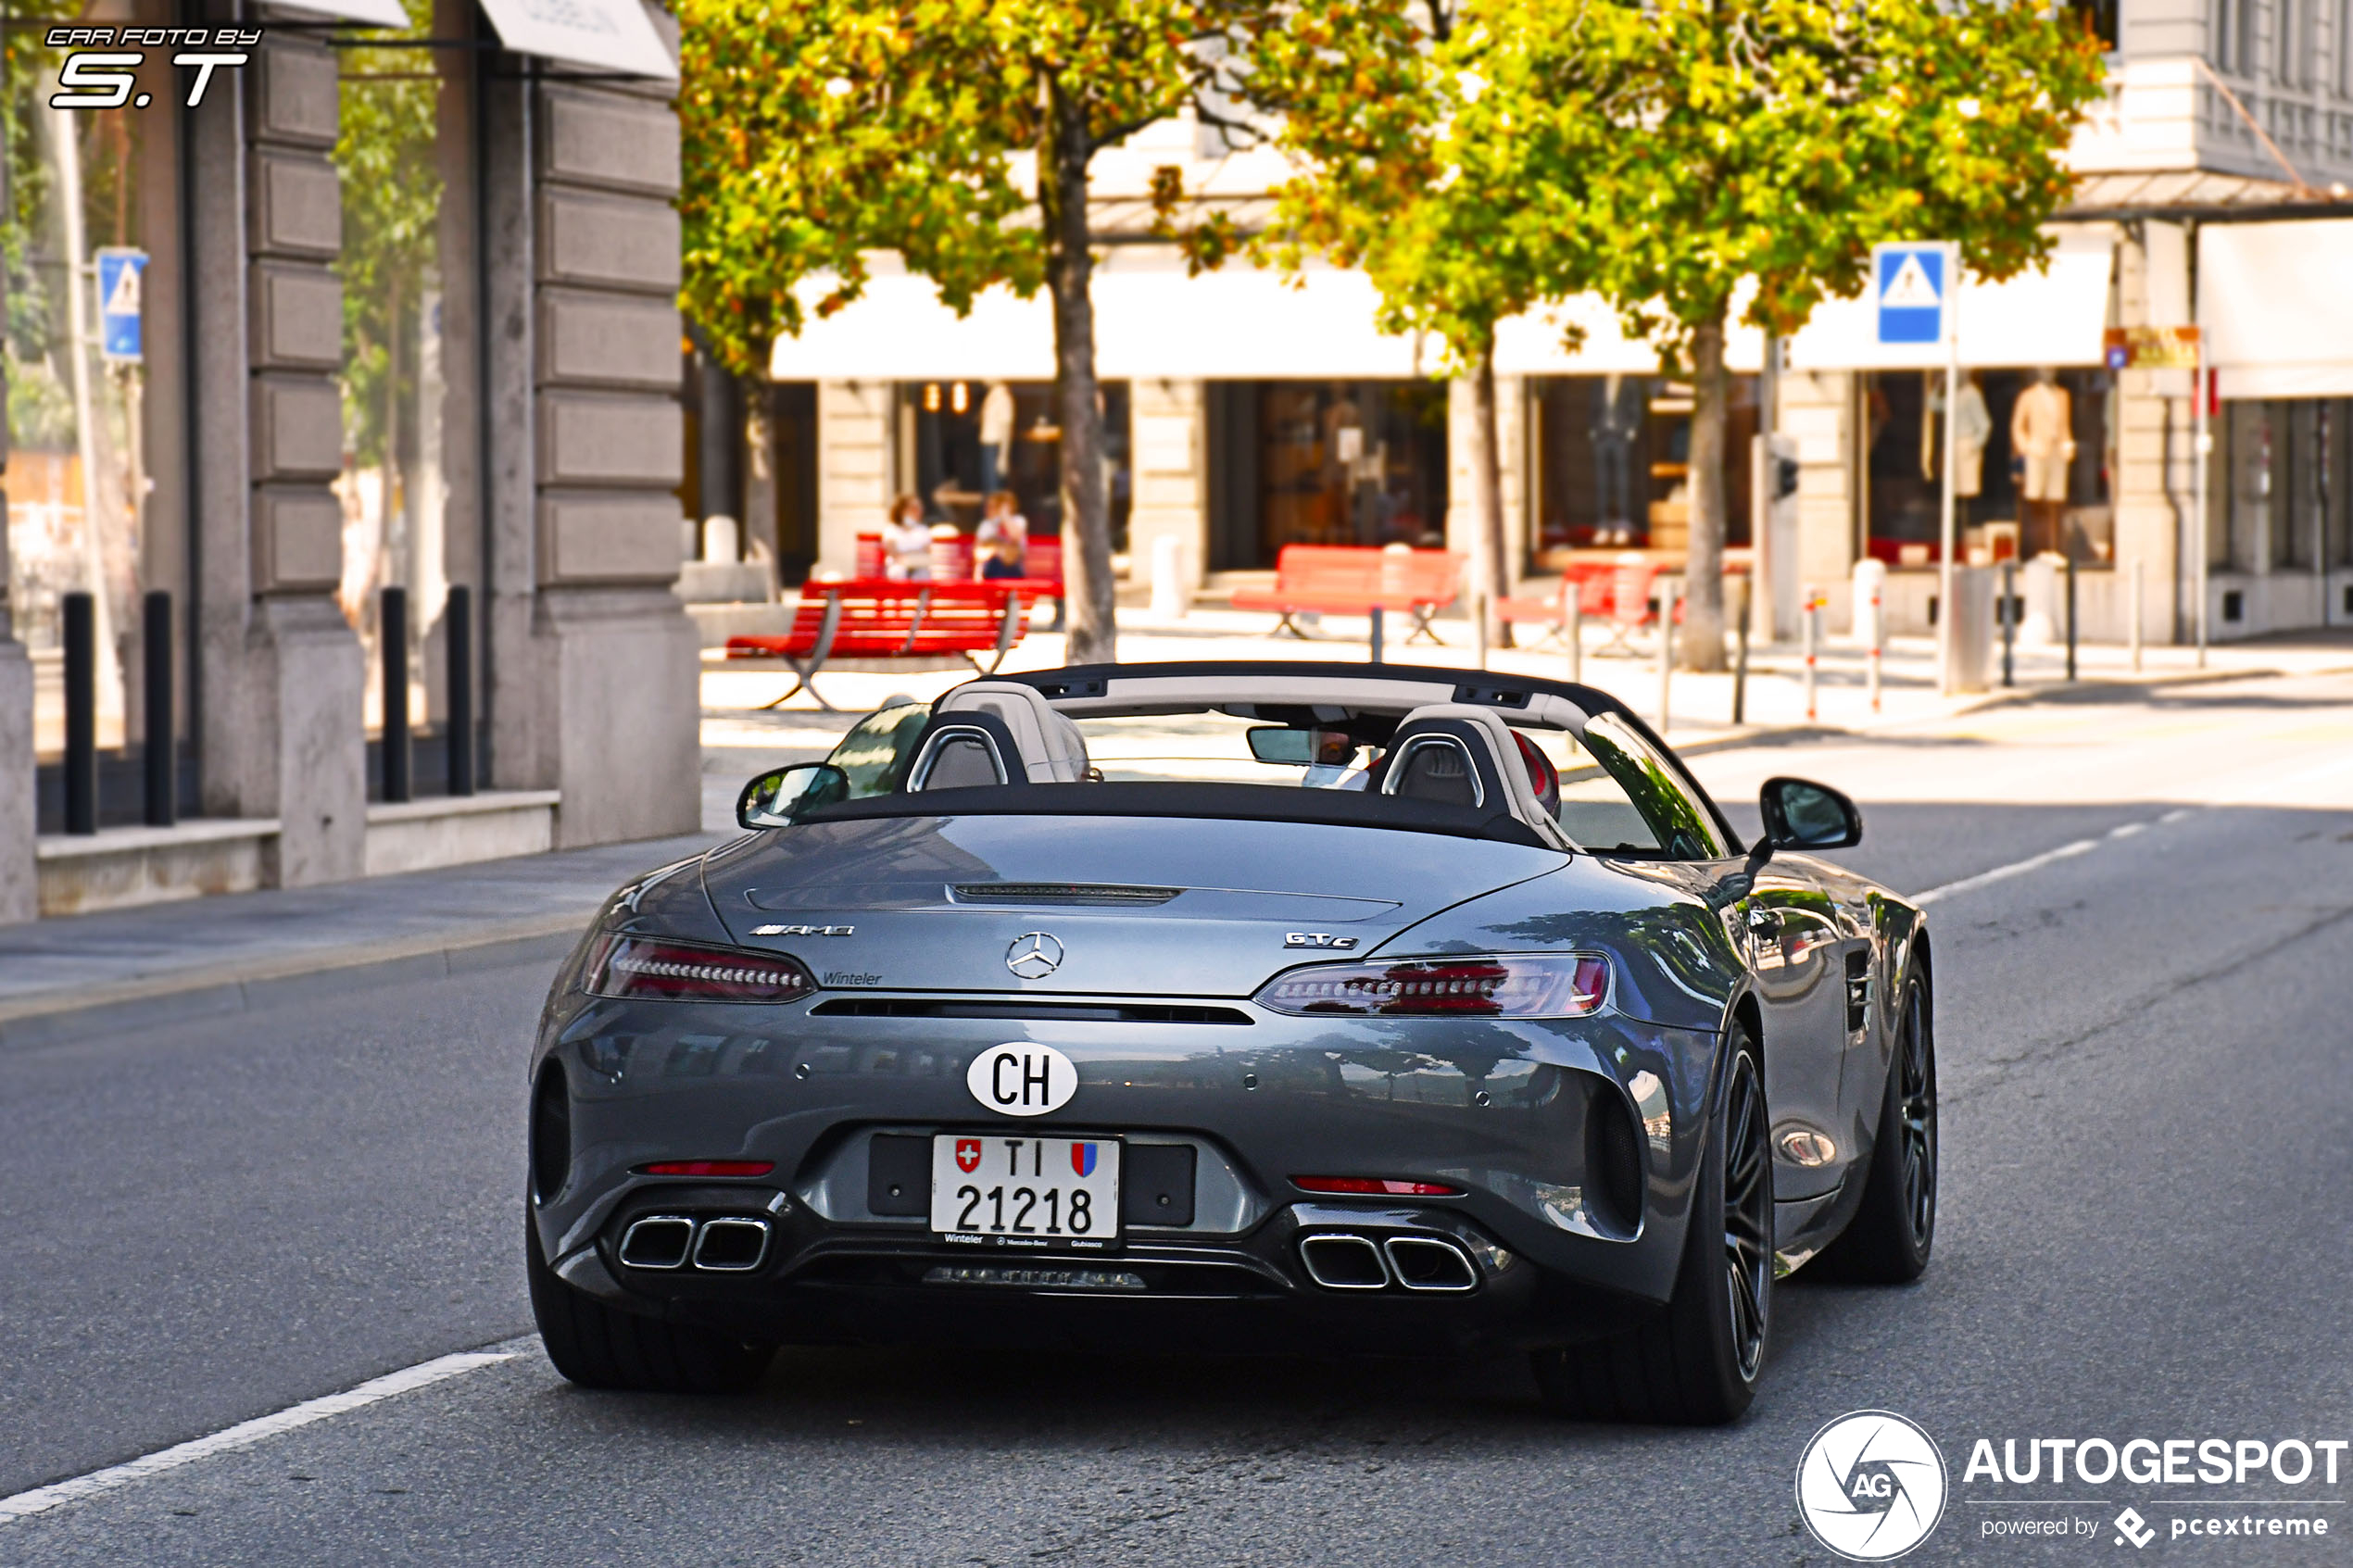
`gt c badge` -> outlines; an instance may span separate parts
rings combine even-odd
[[[1077,1087],[1077,1073],[1069,1057],[1051,1047],[1028,1043],[1009,1043],[988,1048],[977,1056],[967,1072],[967,1088],[977,1102],[995,1112],[1018,1117],[1038,1116],[1061,1109],[1072,1099]],[[963,1152],[960,1143],[958,1157],[961,1165]]]
[[[1292,932],[1285,934],[1284,944],[1286,948],[1332,949],[1340,950],[1354,949],[1358,943],[1358,938],[1352,936],[1313,932]]]

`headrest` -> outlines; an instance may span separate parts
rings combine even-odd
[[[948,717],[985,714],[994,717],[1006,730],[1026,771],[1023,783],[1080,782],[1088,770],[1088,760],[1083,738],[1074,722],[1055,710],[1037,689],[1016,682],[973,681],[951,690],[934,708],[934,722]]]
[[[1390,757],[1400,758],[1407,742],[1417,733],[1450,734],[1466,740],[1477,736],[1491,780],[1486,784],[1489,809],[1506,809],[1524,822],[1556,827],[1556,818],[1545,802],[1521,748],[1520,739],[1494,709],[1478,705],[1432,704],[1407,712],[1390,743]]]
[[[912,749],[900,793],[1007,784],[1029,784],[1030,772],[1008,726],[993,712],[975,710],[951,714],[936,712],[927,720]]]

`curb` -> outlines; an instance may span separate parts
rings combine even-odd
[[[148,975],[61,994],[28,996],[0,1002],[0,1052],[33,1048],[139,1027],[149,1022],[227,1015],[338,995],[356,986],[423,979],[436,979],[513,964],[557,960],[568,953],[595,915],[596,905],[485,926],[459,938],[439,935],[273,955],[201,971]]]

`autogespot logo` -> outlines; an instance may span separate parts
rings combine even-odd
[[[1923,1429],[1905,1417],[1883,1411],[1861,1411],[1839,1417],[1817,1432],[1802,1454],[1796,1475],[1796,1499],[1801,1518],[1813,1536],[1831,1551],[1855,1562],[1885,1562],[1904,1555],[1930,1536],[1941,1517],[1947,1497],[1947,1474],[1941,1451]]]

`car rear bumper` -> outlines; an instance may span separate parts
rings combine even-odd
[[[1140,1332],[1223,1342],[1398,1345],[1498,1339],[1556,1343],[1667,1297],[1678,1263],[1718,1036],[1608,1015],[1567,1022],[1284,1018],[1241,1004],[1247,1026],[810,1015],[807,1010],[574,1000],[552,1010],[535,1072],[552,1060],[568,1085],[570,1150],[561,1185],[533,1203],[540,1247],[569,1283],[623,1306],[793,1342],[963,1338],[1065,1342],[1101,1325],[1117,1344]],[[869,1200],[873,1138],[977,1131],[1188,1145],[1197,1152],[1191,1224],[1146,1225],[1131,1213],[1115,1246],[1077,1254],[950,1244],[919,1215],[877,1213]],[[963,1068],[987,1047],[1022,1038],[1056,1047],[1078,1064],[1080,1091],[1061,1112],[1015,1122],[985,1111],[965,1090]],[[622,1256],[628,1227],[648,1215],[757,1222],[762,1243],[750,1267],[640,1267]],[[1303,1193],[1291,1180],[1306,1174],[1416,1179],[1458,1188],[1455,1198],[1339,1199]],[[642,1172],[656,1160],[765,1160],[768,1175],[687,1184]],[[713,1255],[742,1264],[748,1230],[728,1231]],[[1595,1139],[1611,1118],[1624,1133],[1606,1150]],[[1357,1269],[1313,1267],[1319,1250]],[[1630,1179],[1602,1165],[1629,1159]]]

